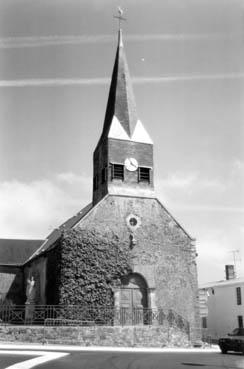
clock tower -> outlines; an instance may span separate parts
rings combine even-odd
[[[93,206],[108,194],[115,195],[144,197],[155,198],[153,180],[153,144],[151,139],[137,116],[135,100],[124,49],[122,38],[122,30],[118,31],[118,43],[107,105],[102,133],[93,156]]]

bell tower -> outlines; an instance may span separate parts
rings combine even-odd
[[[93,205],[100,201],[106,194],[127,196],[144,197],[155,197],[153,181],[153,144],[151,139],[137,116],[135,100],[124,49],[122,37],[122,30],[120,29],[118,33],[118,42],[117,49],[111,81],[102,134],[93,155]]]

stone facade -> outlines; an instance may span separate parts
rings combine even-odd
[[[197,279],[197,272],[195,259],[196,255],[194,242],[190,237],[180,226],[157,199],[116,196],[108,195],[87,214],[76,227],[86,230],[96,227],[100,232],[108,230],[112,230],[121,240],[131,248],[131,255],[133,272],[139,274],[145,279],[148,289],[148,307],[155,308],[172,309],[189,321],[192,326],[198,326]],[[128,221],[129,217],[135,217],[138,223],[136,227],[130,225]],[[133,239],[133,245],[131,245],[131,239]]]

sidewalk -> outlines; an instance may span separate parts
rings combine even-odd
[[[198,348],[149,348],[143,347],[139,348],[127,347],[114,347],[88,346],[86,347],[82,346],[51,345],[45,344],[41,345],[37,344],[29,344],[23,343],[19,344],[11,343],[0,343],[0,350],[11,350],[9,349],[18,350],[38,350],[38,351],[42,350],[47,351],[47,350],[54,351],[93,351],[100,352],[104,351],[117,352],[136,352],[161,353],[165,352],[170,353],[181,352],[196,353],[200,353],[220,352],[220,348],[216,345],[212,345],[212,347]]]

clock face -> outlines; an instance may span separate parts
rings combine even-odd
[[[137,170],[138,166],[138,163],[136,159],[134,158],[127,158],[125,161],[125,165],[126,169],[130,171],[134,171]]]

